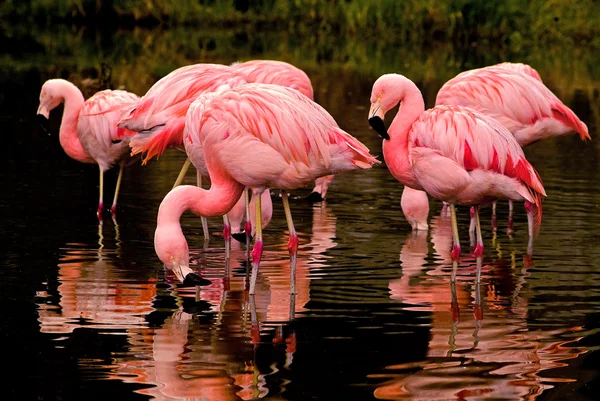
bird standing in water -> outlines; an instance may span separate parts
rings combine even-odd
[[[102,220],[103,204],[104,173],[114,165],[119,164],[120,168],[111,209],[112,215],[116,213],[117,200],[122,178],[123,168],[131,158],[129,154],[129,140],[120,138],[126,134],[126,130],[117,127],[117,123],[124,111],[138,101],[139,97],[132,93],[120,90],[105,90],[98,92],[86,100],[80,90],[69,81],[61,79],[50,79],[43,84],[40,95],[40,102],[37,114],[41,115],[48,119],[50,111],[64,102],[64,108],[59,137],[61,145],[65,151],[71,158],[84,163],[94,163],[98,165],[100,170],[99,201],[97,212],[98,218]]]
[[[590,139],[587,126],[559,99],[545,86],[538,72],[527,64],[506,62],[463,72],[444,84],[437,94],[436,105],[457,105],[471,108],[497,120],[511,132],[522,148],[540,140],[577,133],[583,140]],[[513,202],[509,198],[509,232],[512,232],[513,218]],[[493,207],[492,223],[494,228],[496,223],[495,212],[495,201]]]
[[[295,260],[298,240],[292,219],[286,191],[303,187],[316,178],[330,174],[369,168],[378,162],[360,141],[343,131],[323,108],[296,90],[272,84],[247,84],[216,93],[202,95],[191,106],[186,119],[186,130],[190,130],[185,140],[200,144],[211,179],[211,187],[207,190],[192,186],[179,186],[169,192],[160,205],[155,236],[155,249],[161,261],[183,281],[190,272],[188,247],[179,222],[182,213],[188,210],[202,216],[216,216],[226,214],[237,202],[245,187],[251,188],[256,199],[256,234],[252,257],[252,271],[249,294],[254,294],[262,251],[261,194],[268,188],[281,189],[289,235],[288,248],[291,259],[291,293],[295,293]]]
[[[432,109],[425,110],[422,94],[415,84],[407,78],[398,74],[386,74],[377,79],[373,86],[370,100],[369,123],[383,138],[383,152],[386,163],[393,176],[403,184],[417,190],[423,190],[435,198],[450,203],[453,232],[453,271],[456,272],[460,249],[455,209],[455,204],[477,206],[502,198],[526,201],[530,232],[538,231],[541,223],[541,199],[545,192],[538,174],[526,159],[521,148],[512,135],[500,123],[474,110],[458,106],[437,106]],[[479,220],[478,208],[475,208],[477,235],[476,257],[481,257],[483,253],[483,243]],[[385,128],[384,115],[399,103],[400,107],[389,128]]]

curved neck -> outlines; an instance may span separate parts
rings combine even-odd
[[[77,126],[80,112],[84,102],[84,97],[80,90],[74,85],[67,81],[63,81],[61,91],[64,101],[64,110],[60,128],[59,139],[60,143],[67,155],[76,160],[86,163],[93,163],[94,161],[88,153],[86,152],[81,143],[78,135]]]
[[[390,140],[383,140],[383,152],[386,163],[390,171],[395,178],[404,184],[416,189],[423,189],[414,176],[410,163],[409,148],[409,134],[414,123],[423,113],[425,109],[424,102],[421,92],[415,84],[408,80],[409,84],[405,88],[404,97],[400,99],[401,105],[388,130]]]
[[[195,186],[185,185],[179,186],[170,191],[165,197],[161,203],[158,213],[157,222],[158,226],[164,226],[174,224],[180,225],[179,221],[182,214],[188,210],[198,215],[206,217],[221,216],[227,213],[235,204],[239,199],[243,192],[244,186],[229,177],[227,179],[213,177],[210,189],[206,190]]]

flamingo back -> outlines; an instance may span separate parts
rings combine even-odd
[[[439,91],[436,100],[436,105],[457,105],[470,107],[497,120],[511,132],[517,139],[520,145],[524,146],[542,137],[562,134],[576,131],[582,139],[590,139],[587,126],[539,80],[529,75],[513,71],[505,67],[493,66],[485,68],[463,72],[443,85]]]
[[[304,71],[286,62],[274,60],[251,60],[241,63],[236,63],[232,64],[233,68],[247,75],[249,82],[272,84],[280,85],[292,88],[297,90],[314,101],[314,91],[309,77]]]
[[[211,95],[199,97],[190,108],[186,123],[190,130],[191,141],[201,141],[205,151],[205,155],[208,165],[210,158],[218,158],[220,164],[226,168],[231,176],[248,187],[267,187],[285,189],[294,189],[305,185],[319,176],[361,168],[369,168],[378,161],[369,154],[368,148],[355,138],[339,128],[334,119],[320,106],[296,90],[277,85],[252,83]],[[247,163],[235,163],[242,158]]]

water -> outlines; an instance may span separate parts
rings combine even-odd
[[[6,54],[1,69],[0,119],[4,127],[0,240],[4,248],[0,275],[6,372],[2,399],[31,400],[127,399],[194,400],[286,399],[301,400],[491,399],[590,400],[599,398],[600,277],[598,159],[597,123],[599,86],[597,63],[579,49],[551,49],[550,54],[565,54],[550,61],[537,51],[492,51],[442,47],[386,56],[394,46],[370,47],[369,42],[337,47],[320,39],[261,33],[195,32],[187,37],[180,32],[110,33],[56,28],[29,35],[17,28],[4,34]],[[200,61],[228,63],[240,58],[280,58],[304,67],[314,83],[316,100],[348,131],[381,156],[381,139],[367,126],[366,117],[370,87],[380,73],[395,71],[414,77],[430,106],[441,84],[463,69],[511,59],[533,63],[551,88],[588,124],[593,141],[584,143],[574,136],[538,143],[525,151],[542,176],[548,196],[544,206],[544,222],[531,261],[527,260],[526,216],[521,205],[516,205],[515,234],[506,235],[507,203],[498,203],[499,231],[492,235],[489,208],[483,211],[485,250],[481,285],[474,283],[475,261],[467,251],[468,210],[460,208],[459,221],[463,252],[457,282],[450,285],[450,219],[438,201],[431,201],[430,232],[412,234],[400,211],[401,188],[384,166],[335,178],[326,203],[312,205],[301,199],[310,189],[292,192],[292,209],[300,241],[295,304],[290,308],[286,226],[278,194],[274,192],[274,218],[265,232],[265,249],[255,300],[246,295],[245,246],[234,243],[229,266],[225,262],[220,219],[208,219],[212,238],[204,246],[199,218],[187,213],[181,220],[197,269],[214,283],[198,291],[178,288],[155,255],[152,242],[158,205],[173,183],[185,155],[174,150],[145,166],[134,165],[126,169],[116,222],[107,217],[100,226],[96,218],[97,168],[68,159],[57,142],[60,110],[54,111],[44,130],[35,115],[41,83],[57,75],[77,82],[99,76],[100,59],[112,65],[112,84],[142,93],[157,79],[179,65]],[[111,196],[117,172],[107,175],[107,197]],[[18,50],[29,41],[37,44],[24,53]],[[163,44],[174,42],[180,45],[178,52]],[[191,172],[185,182],[195,182]]]

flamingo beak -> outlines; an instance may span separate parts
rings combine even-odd
[[[368,121],[371,127],[383,138],[389,140],[390,138],[385,125],[384,120],[384,112],[379,101],[375,101],[377,102],[372,103],[369,113],[369,117]]]
[[[49,111],[47,106],[42,102],[42,104],[41,102],[37,111],[37,114],[40,115],[44,116],[47,119],[49,119]]]

